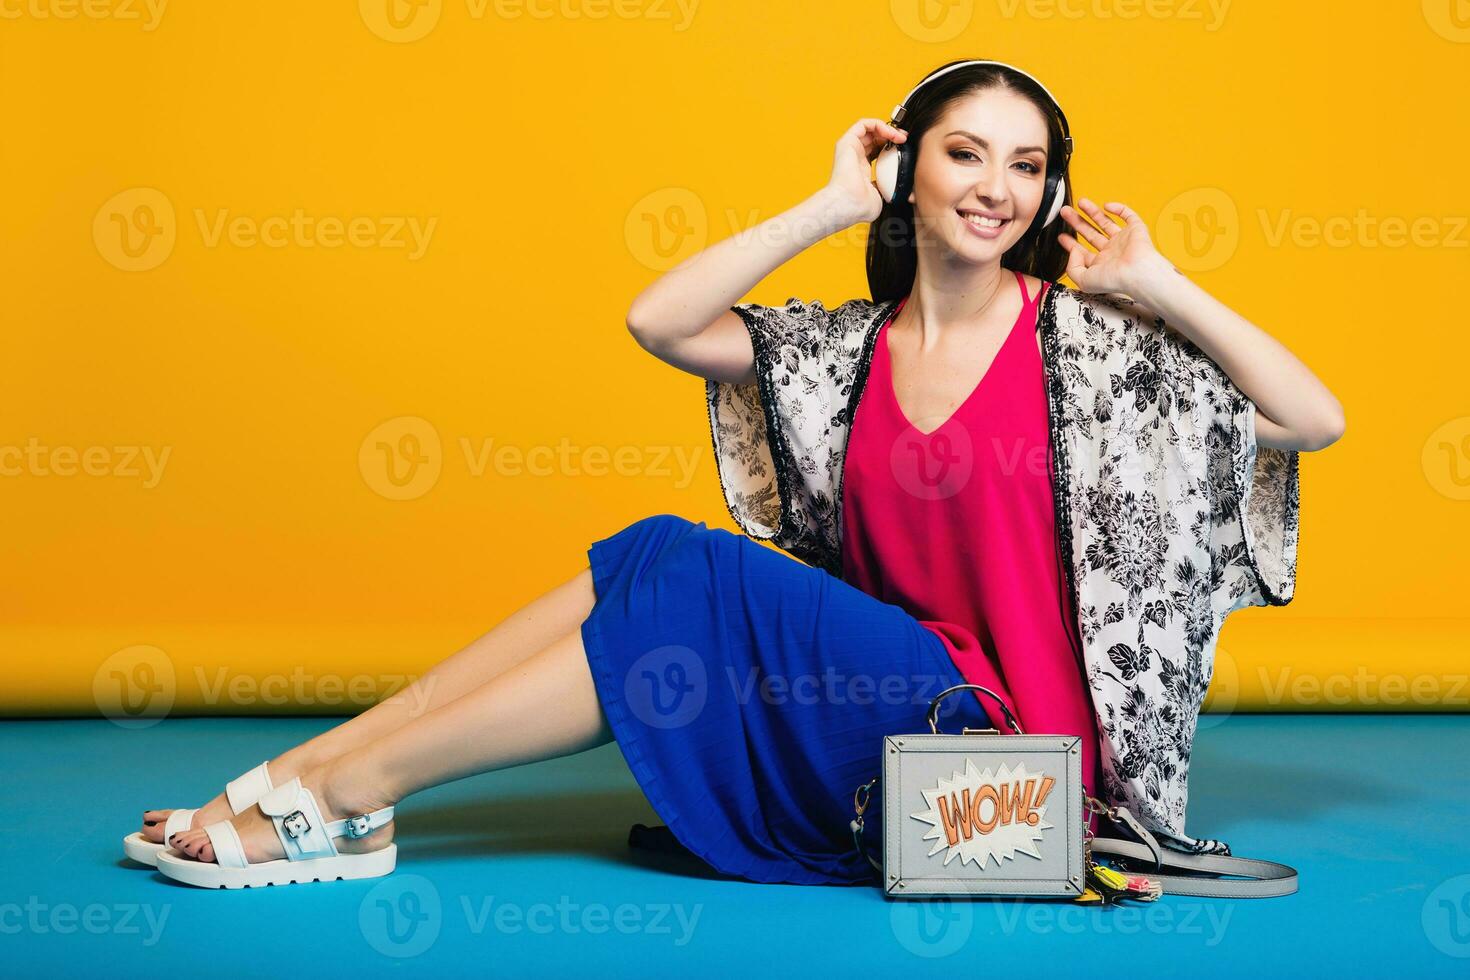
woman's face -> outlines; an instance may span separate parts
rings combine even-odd
[[[939,244],[960,257],[978,263],[997,261],[1025,234],[1039,208],[1044,190],[1048,136],[1045,118],[1031,101],[1006,89],[993,88],[969,96],[954,104],[922,137],[910,200],[914,205],[921,245]]]

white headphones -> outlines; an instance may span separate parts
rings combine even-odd
[[[1012,65],[994,61],[971,60],[959,62],[936,71],[927,76],[909,92],[894,110],[890,125],[898,125],[906,114],[907,102],[926,84],[952,71],[975,65],[995,65],[1015,71],[1035,83],[1049,100],[1060,124],[1063,137],[1063,152],[1059,160],[1048,158],[1044,194],[1032,227],[1045,227],[1057,219],[1066,197],[1066,184],[1063,176],[1072,153],[1073,144],[1066,118],[1058,102],[1034,76]],[[915,140],[897,144],[890,141],[884,146],[875,162],[875,183],[885,202],[905,201],[913,186],[913,176],[918,150]]]

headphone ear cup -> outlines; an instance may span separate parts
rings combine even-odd
[[[880,152],[875,164],[875,184],[885,202],[891,202],[894,197],[898,176],[900,160],[899,147],[890,141]]]
[[[917,147],[911,145],[908,140],[899,145],[897,173],[897,178],[895,186],[895,196],[902,202],[907,202],[907,198],[914,186],[914,173],[917,157]]]
[[[1052,194],[1050,207],[1042,227],[1048,226],[1056,221],[1065,202],[1067,188],[1065,178],[1059,176]]]

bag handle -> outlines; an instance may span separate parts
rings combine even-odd
[[[1021,727],[1002,698],[993,691],[980,685],[966,683],[953,686],[942,691],[932,699],[928,710],[927,721],[933,734],[942,734],[938,727],[938,714],[941,700],[953,693],[964,690],[974,690],[988,695],[998,703],[1004,715],[1006,723],[1019,735],[1025,734]],[[963,734],[976,734],[987,731],[996,731],[992,729],[978,730],[968,728],[963,730]]]

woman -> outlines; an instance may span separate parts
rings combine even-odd
[[[930,696],[965,680],[996,690],[1028,731],[1081,736],[1085,791],[1131,802],[1153,828],[1197,850],[1228,847],[1183,835],[1183,762],[1220,619],[1242,604],[1289,601],[1295,555],[1295,452],[1323,449],[1343,433],[1342,407],[1309,370],[1278,343],[1191,284],[1154,250],[1144,223],[1125,205],[1061,207],[1068,233],[1049,218],[1071,154],[1061,110],[1029,75],[996,63],[952,63],[927,77],[904,104],[908,131],[865,118],[840,137],[830,183],[798,206],[681,263],[636,298],[627,322],[639,345],[674,366],[704,378],[723,494],[741,528],[811,562],[807,565],[739,536],[667,514],[648,517],[590,546],[588,568],[427,673],[417,687],[268,762],[275,788],[256,805],[221,795],[170,836],[158,866],[173,878],[213,886],[387,873],[393,862],[354,859],[391,853],[392,807],[416,791],[468,775],[578,752],[616,738],[646,796],[680,842],[720,871],[760,881],[852,882],[869,874],[846,831],[852,789],[876,772],[882,735],[920,729]],[[803,248],[858,222],[869,222],[870,302],[729,306]],[[920,147],[893,200],[885,203],[868,169],[882,145]],[[1177,489],[1199,514],[1149,513],[1147,481]],[[952,698],[951,727],[991,725],[979,700]],[[1168,687],[1186,710],[1160,713],[1139,679]],[[1161,731],[1163,718],[1184,733],[1169,747],[1143,743],[1136,733]],[[159,842],[170,811],[148,811],[142,835]],[[1123,699],[1098,695],[1109,682],[1134,684]],[[1275,499],[1275,535],[1259,515]],[[312,826],[333,821],[335,845]],[[1054,285],[1064,271],[1079,290]],[[1146,446],[1141,473],[1128,464]],[[1159,635],[1184,638],[1160,650]]]

